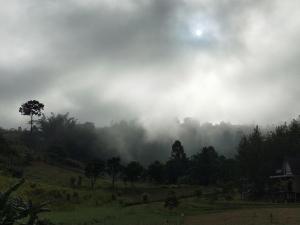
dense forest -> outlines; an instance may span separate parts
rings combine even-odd
[[[216,185],[234,183],[236,187],[242,188],[242,181],[247,184],[254,196],[263,196],[269,184],[268,176],[272,175],[286,157],[295,157],[299,156],[300,138],[300,125],[299,120],[294,120],[289,123],[278,126],[273,130],[262,132],[258,126],[249,131],[250,127],[242,126],[235,126],[223,123],[216,125],[207,124],[201,126],[196,122],[190,119],[178,124],[178,138],[172,140],[167,134],[159,139],[148,139],[146,130],[135,122],[119,122],[107,127],[97,128],[91,123],[80,123],[68,114],[52,114],[48,117],[42,115],[38,110],[36,114],[24,113],[20,107],[20,112],[24,115],[30,115],[30,130],[14,129],[9,130],[1,129],[0,134],[0,146],[1,150],[0,159],[2,167],[15,176],[22,176],[22,168],[36,160],[73,167],[84,168],[86,176],[90,178],[92,187],[98,176],[105,174],[112,177],[113,184],[117,178],[133,183],[140,180],[161,183],[175,184],[180,183],[208,185]],[[226,155],[224,149],[230,149],[231,153]],[[39,120],[34,120],[32,116],[38,116]],[[219,146],[223,146],[223,151],[219,151]],[[215,141],[215,145],[210,141]]]
[[[76,159],[90,158],[90,156],[104,158],[115,156],[119,156],[125,161],[130,161],[135,160],[147,165],[155,160],[160,160],[164,161],[168,159],[170,152],[170,145],[177,139],[183,142],[187,156],[197,153],[203,147],[213,145],[219,153],[229,157],[233,157],[236,151],[236,147],[243,135],[248,134],[253,130],[254,125],[233,125],[229,123],[223,123],[217,124],[205,123],[201,124],[197,121],[190,118],[187,118],[182,121],[174,120],[163,128],[154,130],[146,127],[137,121],[125,121],[115,122],[108,126],[102,127],[96,127],[92,122],[81,123],[69,114],[56,114],[52,113],[49,117],[44,116],[34,122],[32,135],[28,130],[22,128],[9,130],[0,128],[1,132],[7,139],[24,146],[28,146],[28,136],[37,153],[42,154],[50,149],[51,154],[57,154]]]

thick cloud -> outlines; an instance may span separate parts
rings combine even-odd
[[[100,125],[123,119],[138,119],[148,127],[161,127],[160,121],[175,118],[194,117],[202,121],[229,121],[235,123],[277,123],[297,116],[300,110],[299,99],[300,67],[298,61],[300,54],[298,43],[300,36],[300,17],[297,10],[300,3],[296,0],[253,1],[245,0],[214,1],[210,0],[126,0],[122,1],[110,0],[30,0],[26,1],[12,0],[2,5],[0,12],[0,105],[1,126],[8,127],[21,125],[24,121],[17,111],[19,105],[29,99],[37,99],[45,103],[47,112],[69,112],[83,121],[92,121]]]

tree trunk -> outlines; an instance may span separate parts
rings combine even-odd
[[[33,114],[29,115],[31,116],[30,123],[30,133],[32,133],[33,125]]]
[[[94,177],[92,178],[91,179],[91,186],[92,190],[94,190],[96,181],[96,178]]]
[[[115,175],[113,175],[112,178],[112,185],[114,191],[115,188]]]

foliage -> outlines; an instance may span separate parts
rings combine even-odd
[[[275,130],[263,135],[258,127],[255,128],[251,134],[242,138],[238,147],[238,154],[236,158],[239,164],[241,175],[247,182],[249,187],[251,187],[251,192],[256,198],[261,197],[266,193],[266,189],[268,185],[269,176],[274,174],[276,169],[280,169],[284,159],[288,157],[299,157],[300,155],[299,149],[300,145],[300,122],[297,120],[293,120],[289,125],[285,124],[277,127]]]
[[[101,160],[95,160],[88,163],[85,168],[85,176],[90,179],[90,181],[92,189],[94,189],[97,178],[104,172],[105,166],[104,162]]]
[[[131,161],[124,169],[124,173],[126,177],[132,184],[138,180],[142,174],[144,170],[143,166],[139,163],[135,161]]]
[[[121,161],[119,157],[112,157],[112,158],[107,160],[106,166],[106,170],[109,175],[111,176],[112,180],[112,187],[115,188],[115,183],[117,176],[121,171],[122,168],[120,163]]]
[[[23,115],[30,116],[30,128],[31,133],[33,129],[33,122],[34,124],[33,117],[34,116],[41,116],[42,114],[42,110],[44,110],[44,104],[43,104],[36,100],[31,100],[23,104],[22,105],[19,109],[19,112]]]
[[[166,165],[166,175],[169,182],[170,183],[176,184],[178,182],[178,178],[182,176],[186,175],[187,170],[188,166],[188,160],[184,151],[184,149],[180,141],[176,140],[172,146],[171,157],[167,162]]]
[[[164,175],[164,166],[161,162],[157,161],[154,162],[148,166],[147,174],[150,180],[155,182],[157,183],[161,183],[163,181]]]
[[[173,144],[172,146],[171,159],[175,160],[179,160],[182,161],[186,160],[186,155],[184,151],[184,149],[180,141],[178,140],[176,140]]]
[[[28,219],[26,225],[43,225],[52,224],[48,221],[39,220],[38,215],[43,212],[48,212],[49,210],[45,207],[48,203],[46,202],[41,204],[35,205],[30,201],[26,202],[20,198],[10,198],[10,195],[18,189],[24,182],[24,180],[20,180],[18,183],[11,187],[6,191],[4,193],[0,193],[0,225],[12,225],[16,224],[22,220]]]
[[[95,126],[91,123],[78,124],[76,118],[70,117],[68,113],[64,114],[56,114],[52,113],[50,117],[43,116],[39,121],[39,124],[45,144],[47,153],[52,159],[56,160],[60,160],[68,158],[79,160],[90,160],[93,156],[96,151],[97,147],[97,139]]]
[[[147,193],[143,193],[141,197],[142,197],[142,202],[144,203],[148,203],[149,201],[149,194]]]
[[[170,191],[168,194],[167,198],[166,198],[164,206],[169,209],[171,210],[178,207],[179,203],[178,198],[177,200],[176,193],[174,191]]]

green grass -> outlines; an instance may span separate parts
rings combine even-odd
[[[209,221],[207,218],[213,218],[221,213],[220,218],[227,218],[226,215],[233,215],[235,216],[241,213],[247,218],[253,214],[249,215],[249,209],[258,214],[261,219],[256,221],[266,220],[268,218],[259,214],[259,212],[273,211],[275,213],[283,209],[294,209],[300,213],[300,205],[285,205],[264,203],[242,202],[221,202],[210,203],[204,200],[200,200],[195,198],[181,200],[179,207],[175,210],[171,211],[165,208],[162,203],[145,204],[143,205],[127,207],[122,207],[117,204],[109,204],[103,207],[79,207],[69,211],[59,212],[55,212],[55,211],[45,215],[45,217],[59,224],[74,225],[84,224],[115,225],[153,225],[166,224],[167,219],[170,224],[182,224],[183,222],[192,218],[193,221],[197,220],[202,221],[201,218],[204,218]],[[237,217],[238,221],[242,221],[240,217]]]
[[[120,224],[124,225],[145,224],[149,225],[162,224],[168,220],[173,223],[178,222],[180,218],[178,211],[170,211],[162,207],[162,205],[158,203],[155,204],[152,204],[139,206],[127,207],[121,207],[118,205],[111,204],[104,207],[99,207],[87,208],[83,207],[77,208],[71,211],[59,212],[54,212],[44,215],[46,219],[47,218],[58,224],[71,224],[75,225],[80,224],[89,224],[120,225]]]
[[[113,201],[112,196],[111,184],[109,179],[98,179],[96,188],[93,192],[89,186],[89,182],[80,172],[41,163],[35,163],[26,169],[25,173],[26,183],[20,188],[16,194],[25,198],[31,199],[35,202],[40,202],[49,199],[53,201],[50,207],[52,211],[41,216],[45,217],[58,224],[71,225],[88,225],[92,224],[115,225],[154,225],[167,224],[167,219],[170,224],[183,224],[183,221],[189,221],[203,224],[216,216],[221,220],[231,215],[236,215],[235,212],[245,212],[245,218],[249,217],[247,210],[257,210],[257,213],[261,212],[265,212],[271,209],[276,211],[285,208],[290,209],[295,209],[300,214],[300,205],[296,204],[273,204],[261,202],[227,201],[218,201],[213,203],[203,198],[194,198],[180,199],[180,206],[175,210],[171,211],[163,207],[163,201],[126,207],[124,203],[136,203],[141,202],[141,197],[143,193],[148,193],[150,201],[164,200],[170,190],[174,190],[178,196],[184,196],[192,194],[198,189],[201,188],[204,193],[210,192],[210,188],[186,185],[176,186],[157,185],[142,183],[137,183],[132,188],[130,184],[125,185],[122,181],[117,183],[118,189],[117,199]],[[17,180],[0,174],[0,190],[6,189]],[[83,177],[82,187],[74,189],[70,187],[70,178],[79,176]],[[262,221],[266,221],[265,217],[261,216]],[[78,197],[74,197],[75,192]],[[296,217],[294,221],[298,221]]]

